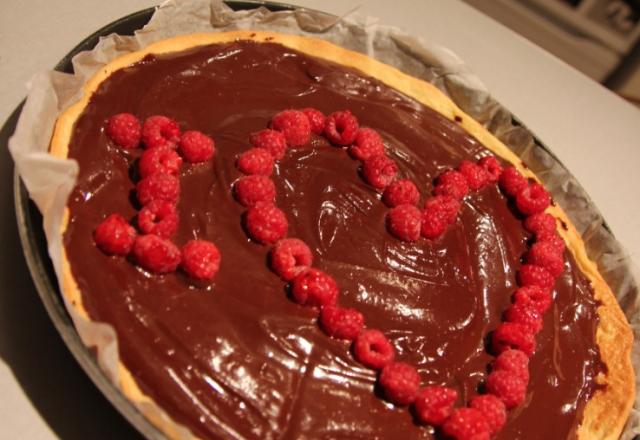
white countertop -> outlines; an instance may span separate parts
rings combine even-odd
[[[640,259],[640,217],[634,204],[640,183],[640,139],[640,111],[580,73],[458,0],[368,0],[290,0],[295,4],[342,15],[359,6],[359,13],[379,17],[381,23],[399,27],[416,36],[445,45],[460,55],[484,81],[495,97],[516,115],[550,147],[582,184],[600,209],[617,237],[626,246],[637,266]],[[0,154],[0,200],[3,208],[0,212],[0,357],[0,439],[105,438],[139,438],[136,434],[107,402],[84,374],[63,344],[40,303],[23,260],[15,225],[11,184],[12,162],[4,149]],[[25,83],[36,72],[50,68],[81,40],[97,29],[120,17],[155,4],[155,0],[99,0],[69,1],[24,0],[20,2],[0,1],[0,120],[6,120],[25,95]]]

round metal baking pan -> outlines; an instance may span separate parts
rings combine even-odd
[[[99,367],[92,352],[84,346],[78,335],[61,298],[55,274],[47,250],[47,244],[42,225],[42,217],[36,206],[30,199],[27,191],[16,170],[14,174],[14,197],[17,222],[21,242],[28,267],[39,295],[50,317],[65,343],[82,368],[104,395],[123,416],[147,439],[166,439],[119,391],[107,378]],[[83,40],[75,47],[55,66],[55,70],[69,73],[73,71],[71,60],[79,52],[92,49],[97,43],[100,37],[113,33],[124,35],[132,35],[134,31],[143,27],[149,20],[155,9],[150,8],[126,16],[105,26]],[[282,3],[258,1],[231,1],[225,1],[233,10],[252,9],[263,6],[273,11],[294,10],[294,6]],[[14,112],[3,128],[3,132],[13,133],[22,105],[22,103]],[[556,156],[539,139],[533,138],[536,145],[544,149],[559,162]],[[523,125],[515,116],[512,121],[518,125]]]

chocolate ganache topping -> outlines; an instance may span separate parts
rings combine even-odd
[[[433,428],[418,425],[407,411],[384,402],[375,386],[375,373],[354,361],[346,342],[328,338],[316,325],[316,312],[291,302],[281,280],[267,267],[267,248],[248,240],[240,221],[243,208],[233,200],[232,184],[240,175],[234,166],[237,155],[248,148],[249,133],[265,128],[272,116],[285,108],[315,107],[326,113],[349,108],[363,125],[379,130],[402,175],[415,181],[423,194],[431,193],[434,178],[443,171],[488,152],[460,126],[410,98],[361,73],[273,44],[241,41],[197,48],[176,54],[151,57],[115,73],[103,82],[76,123],[68,155],[80,164],[78,183],[69,201],[70,219],[64,239],[73,275],[81,291],[84,306],[92,319],[109,323],[117,330],[121,360],[144,391],[177,421],[202,438],[298,439],[303,438],[433,438]],[[363,312],[368,327],[382,330],[396,346],[398,359],[417,366],[423,382],[456,387],[463,405],[481,387],[492,357],[486,350],[487,335],[497,327],[516,287],[515,274],[530,237],[503,195],[492,185],[466,198],[457,221],[440,239],[405,243],[393,238],[384,228],[386,209],[377,193],[358,176],[358,162],[349,159],[346,152],[314,135],[310,144],[292,149],[276,166],[277,204],[289,217],[289,236],[303,239],[312,249],[317,267],[331,274],[341,286],[340,303]],[[218,149],[214,160],[200,165],[184,165],[181,176],[180,227],[173,241],[180,245],[195,237],[215,241],[223,255],[220,270],[212,286],[196,286],[184,274],[150,275],[124,259],[104,255],[93,243],[92,231],[105,216],[114,212],[133,219],[134,162],[141,152],[121,150],[111,145],[103,131],[108,116],[127,111],[143,118],[159,113],[174,118],[184,127],[200,130],[214,138]],[[602,366],[595,340],[597,305],[588,281],[565,251],[565,273],[555,282],[555,302],[545,319],[530,366],[531,377],[525,403],[508,413],[508,422],[497,438],[572,438]]]

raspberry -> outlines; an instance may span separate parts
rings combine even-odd
[[[94,240],[96,244],[104,253],[112,255],[126,255],[130,253],[137,234],[134,228],[127,222],[125,218],[118,214],[111,214],[102,221],[97,227],[94,232]]]
[[[309,119],[303,112],[296,110],[285,110],[275,115],[271,121],[271,129],[282,132],[289,146],[293,147],[303,145],[309,142],[311,131],[311,124]]]
[[[493,156],[482,157],[478,162],[478,165],[484,169],[487,173],[488,177],[488,183],[496,183],[499,179],[502,172],[502,167],[497,159]]]
[[[541,314],[544,314],[549,308],[552,302],[552,298],[550,294],[547,290],[535,285],[528,285],[530,286],[521,287],[514,293],[514,304],[522,303],[531,306]]]
[[[137,219],[138,226],[143,234],[152,234],[157,235],[163,238],[170,238],[178,229],[179,219],[175,205],[169,202],[161,200],[152,200],[140,210]]]
[[[290,238],[280,240],[276,242],[270,253],[270,261],[272,269],[285,281],[289,281],[308,269],[312,265],[313,257],[311,251],[307,245],[302,240],[294,238]]]
[[[381,137],[376,131],[370,128],[362,128],[358,130],[355,140],[355,144],[349,148],[349,152],[352,157],[357,160],[364,161],[370,157],[385,154],[385,148]]]
[[[218,272],[220,266],[221,258],[220,252],[214,243],[203,240],[190,240],[182,247],[182,256],[181,269],[189,276],[198,280],[212,280]]]
[[[348,109],[343,111],[338,111],[333,113],[326,118],[324,129],[324,133],[328,140],[333,144],[343,146],[352,144],[356,139],[359,128],[358,120]]]
[[[454,404],[457,398],[457,392],[453,389],[441,386],[427,386],[420,390],[417,395],[414,404],[417,416],[420,421],[431,425],[437,427],[443,424],[451,414],[453,412]]]
[[[272,174],[274,162],[272,155],[265,148],[251,148],[240,155],[236,164],[239,171],[246,175],[261,175],[268,176]]]
[[[443,172],[438,178],[434,190],[434,194],[437,195],[450,196],[458,200],[462,200],[467,194],[469,190],[469,187],[465,177],[460,172],[452,170]]]
[[[439,195],[429,198],[425,203],[425,210],[430,211],[435,211],[440,216],[442,216],[446,223],[450,224],[454,223],[457,218],[458,212],[460,208],[460,202],[451,196]]]
[[[320,315],[320,324],[322,328],[328,335],[339,339],[354,340],[362,330],[364,323],[364,319],[363,315],[354,309],[330,306],[322,307]]]
[[[515,303],[508,308],[505,314],[505,320],[508,322],[525,325],[531,333],[535,335],[542,329],[543,325],[542,315],[533,305],[524,303]]]
[[[536,265],[528,264],[523,264],[518,273],[518,278],[520,286],[529,286],[533,285],[538,286],[546,290],[552,290],[554,283],[554,277],[544,268]]]
[[[498,370],[490,373],[486,382],[486,388],[488,393],[497,397],[504,403],[507,409],[510,409],[517,406],[523,402],[526,396],[527,382],[518,375],[514,373],[504,370]]]
[[[482,413],[489,428],[490,435],[494,435],[498,433],[504,425],[506,421],[506,409],[504,403],[493,395],[489,394],[487,395],[482,395],[474,397],[471,401],[469,405],[471,408],[476,409]]]
[[[382,368],[378,379],[379,383],[384,391],[385,397],[391,402],[397,405],[408,405],[414,401],[420,385],[420,377],[416,369],[412,366],[403,362],[393,362]]]
[[[516,197],[516,206],[521,213],[525,215],[530,215],[542,212],[550,205],[550,196],[543,186],[538,183],[533,183],[518,193]]]
[[[453,411],[452,416],[442,425],[442,432],[449,437],[456,440],[489,440],[490,437],[488,424],[482,412],[473,408],[460,408]]]
[[[504,168],[500,176],[499,181],[500,186],[507,195],[514,197],[524,189],[528,186],[527,180],[523,175],[519,173],[515,167],[511,166]]]
[[[149,203],[153,200],[163,200],[175,204],[177,203],[179,197],[180,189],[179,180],[174,176],[163,173],[157,173],[148,176],[139,181],[136,187],[137,198],[141,205],[145,205]]]
[[[287,149],[287,142],[283,133],[269,129],[263,129],[250,135],[250,141],[253,146],[258,148],[262,148],[269,152],[274,159],[278,160],[283,158]]]
[[[142,129],[142,140],[146,148],[164,147],[175,149],[180,138],[180,129],[177,122],[165,116],[155,115],[157,116],[151,116],[145,120]]]
[[[178,176],[183,163],[183,161],[179,154],[173,149],[165,147],[147,148],[141,156],[138,165],[139,174],[142,179],[153,174],[160,173],[168,174]]]
[[[527,217],[524,221],[524,228],[535,235],[538,240],[542,238],[556,233],[556,219],[552,215],[542,212]]]
[[[302,305],[315,306],[319,307],[336,305],[339,290],[337,284],[331,276],[320,270],[312,268],[295,277],[292,284],[291,291],[293,296],[298,303]]]
[[[553,277],[558,277],[564,270],[564,262],[562,256],[557,251],[553,244],[548,241],[539,241],[532,245],[525,258],[528,263],[545,268]]]
[[[363,166],[363,174],[366,181],[372,186],[377,189],[383,189],[389,185],[395,178],[398,171],[396,163],[391,159],[384,155],[378,155],[376,156],[372,156],[365,160]]]
[[[247,212],[245,218],[245,227],[250,237],[259,242],[264,244],[273,243],[286,236],[288,224],[285,214],[273,204],[267,203],[260,203],[255,206],[250,208]]]
[[[316,134],[321,135],[324,130],[325,122],[326,118],[323,113],[316,109],[312,108],[306,108],[302,110],[302,111],[308,119],[310,124],[311,131]]]
[[[124,148],[132,149],[138,147],[141,139],[141,125],[137,117],[129,113],[120,113],[110,117],[107,124],[106,131],[109,138],[117,145]]]
[[[275,200],[276,192],[275,186],[272,180],[268,177],[260,175],[250,175],[242,177],[235,182],[234,189],[235,197],[239,203],[246,207],[251,207],[262,202],[272,202]]]
[[[420,194],[415,184],[411,180],[405,179],[398,180],[390,184],[385,190],[383,194],[383,200],[385,204],[391,208],[404,204],[416,205],[420,198]]]
[[[411,242],[419,239],[421,230],[422,218],[421,211],[413,205],[407,204],[402,204],[390,210],[387,215],[387,225],[390,232],[396,237],[403,241]]]
[[[528,372],[529,358],[525,353],[519,350],[512,349],[504,351],[497,357],[493,363],[493,371],[506,371],[514,374],[526,382],[529,380],[529,370]]]
[[[535,338],[527,326],[521,324],[508,322],[502,322],[492,334],[492,345],[494,352],[498,354],[509,349],[518,349],[531,356],[535,350]]]
[[[178,150],[183,157],[190,163],[200,163],[209,160],[214,156],[215,150],[215,145],[213,139],[198,131],[192,130],[186,132],[182,135],[178,146]]]
[[[473,163],[469,161],[463,160],[458,167],[458,171],[464,176],[470,189],[473,190],[478,190],[484,186],[489,183],[489,176],[486,170],[478,165]]]
[[[539,241],[548,243],[552,247],[554,248],[558,255],[562,255],[564,253],[566,246],[564,241],[559,235],[555,233],[544,237]]]
[[[423,210],[422,214],[421,235],[428,239],[435,239],[444,233],[447,227],[447,222],[444,215],[438,210],[426,208],[428,209]]]
[[[174,271],[180,263],[181,257],[180,250],[169,240],[152,234],[138,236],[134,243],[132,250],[135,261],[143,268],[151,272],[163,274]]]
[[[383,333],[378,330],[370,329],[360,333],[354,342],[353,349],[355,357],[358,361],[367,367],[374,369],[381,369],[385,366],[393,361],[395,356],[395,350]]]

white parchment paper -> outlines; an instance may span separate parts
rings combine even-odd
[[[361,52],[434,84],[446,93],[466,112],[481,122],[521,157],[542,180],[568,214],[585,240],[590,257],[598,263],[601,272],[614,291],[634,330],[636,341],[634,345],[633,360],[636,371],[640,371],[640,328],[638,288],[633,268],[623,248],[606,229],[602,217],[580,185],[554,157],[534,142],[532,134],[524,127],[513,124],[512,115],[492,98],[482,83],[459,57],[446,48],[417,39],[394,28],[380,25],[376,19],[350,16],[342,18],[314,11],[300,10],[273,13],[263,8],[247,11],[234,12],[219,0],[169,0],[159,7],[148,24],[132,36],[111,35],[102,39],[93,50],[80,53],[73,59],[74,75],[50,71],[37,74],[28,85],[28,97],[9,147],[19,173],[30,195],[42,213],[49,253],[59,280],[62,274],[61,263],[62,238],[59,233],[67,198],[75,184],[78,168],[76,161],[55,159],[47,153],[54,124],[59,114],[78,98],[81,86],[95,72],[115,57],[138,50],[155,41],[182,34],[240,29],[258,29],[313,36],[325,39],[352,50]],[[116,334],[110,326],[86,320],[66,305],[81,338],[86,345],[97,347],[97,362],[111,381],[118,383],[118,355]],[[180,439],[192,438],[188,430],[173,423],[158,405],[147,403],[136,403],[136,407],[150,418],[163,420]],[[621,439],[630,439],[640,432],[640,408],[638,399]]]

